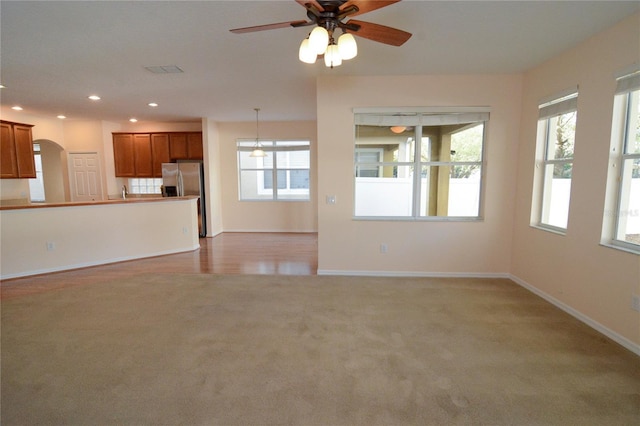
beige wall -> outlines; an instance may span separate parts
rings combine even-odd
[[[321,77],[318,82],[318,163],[319,273],[343,273],[427,275],[507,275],[510,269],[515,165],[520,114],[522,77],[518,75],[476,76],[337,77]],[[353,171],[354,129],[352,108],[357,107],[411,107],[487,107],[491,109],[486,150],[484,220],[473,222],[379,221],[353,220]],[[337,203],[333,205],[326,204],[325,197],[335,194]],[[388,253],[380,253],[381,243],[388,244]]]
[[[207,236],[211,237],[223,232],[222,211],[223,213],[222,199],[223,181],[221,172],[220,139],[217,122],[205,118],[202,120],[203,138],[203,153],[205,169],[205,189],[207,196],[206,201],[207,223]]]
[[[236,141],[240,139],[256,139],[256,122],[217,123],[219,143],[221,187],[222,223],[224,231],[293,232],[313,232],[317,231],[316,150],[316,123],[308,120],[299,122],[260,122],[260,138],[285,140],[302,139],[311,141],[311,200],[307,202],[293,201],[289,202],[249,201],[238,201],[238,179]]]
[[[605,192],[608,164],[615,79],[614,74],[634,63],[640,63],[640,15],[636,15],[525,74],[524,83],[515,211],[513,250],[511,272],[522,283],[529,286],[544,296],[575,311],[598,326],[610,330],[640,345],[640,313],[631,310],[631,294],[640,294],[640,256],[600,245],[605,201]],[[536,134],[537,108],[540,100],[577,84],[579,88],[575,157],[567,235],[558,235],[531,227],[530,222]]]

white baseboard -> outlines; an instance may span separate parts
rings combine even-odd
[[[284,234],[291,233],[295,234],[296,233],[318,233],[317,229],[315,230],[298,230],[300,229],[291,230],[275,229],[269,230],[261,229],[255,230],[257,229],[225,229],[220,233],[280,233]]]
[[[423,277],[427,278],[431,277],[436,278],[510,278],[509,273],[482,273],[478,272],[464,273],[445,272],[397,271],[363,271],[339,270],[317,269],[317,275],[340,276],[362,276],[395,277]]]
[[[634,353],[640,356],[640,345],[635,343],[628,339],[580,312],[561,301],[533,286],[516,276],[509,274],[510,279],[519,285],[535,294],[562,310],[614,341]]]

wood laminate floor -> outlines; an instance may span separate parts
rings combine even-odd
[[[200,249],[191,252],[162,256],[34,276],[0,281],[0,296],[4,299],[69,287],[109,281],[115,279],[135,275],[149,273],[239,274],[306,275],[317,275],[317,233],[223,233],[211,238],[200,238]]]

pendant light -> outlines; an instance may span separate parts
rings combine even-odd
[[[266,157],[266,154],[261,145],[259,141],[259,128],[258,113],[259,115],[260,108],[253,108],[256,112],[256,143],[253,150],[250,154],[249,156],[252,157],[256,157],[260,158],[262,157]]]

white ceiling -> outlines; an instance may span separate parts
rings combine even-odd
[[[320,61],[312,66],[297,60],[298,45],[311,28],[287,28],[247,34],[231,34],[230,29],[306,18],[304,8],[292,1],[120,1],[34,2],[1,0],[0,5],[0,80],[5,87],[0,92],[2,106],[20,105],[28,112],[53,115],[64,114],[70,119],[84,118],[124,121],[133,116],[142,121],[194,121],[206,116],[218,121],[253,121],[255,107],[261,107],[261,120],[314,120],[316,115],[315,77],[321,75],[375,75],[507,73],[522,72],[577,44],[639,10],[639,1],[416,1],[408,0],[362,15],[358,19],[398,28],[412,33],[413,37],[401,47],[394,47],[358,38],[359,56],[335,69],[326,69]],[[143,67],[176,65],[185,71],[181,74],[152,74]],[[94,93],[103,97],[99,102],[88,101],[87,96]],[[160,103],[154,110],[146,105],[152,101]]]

